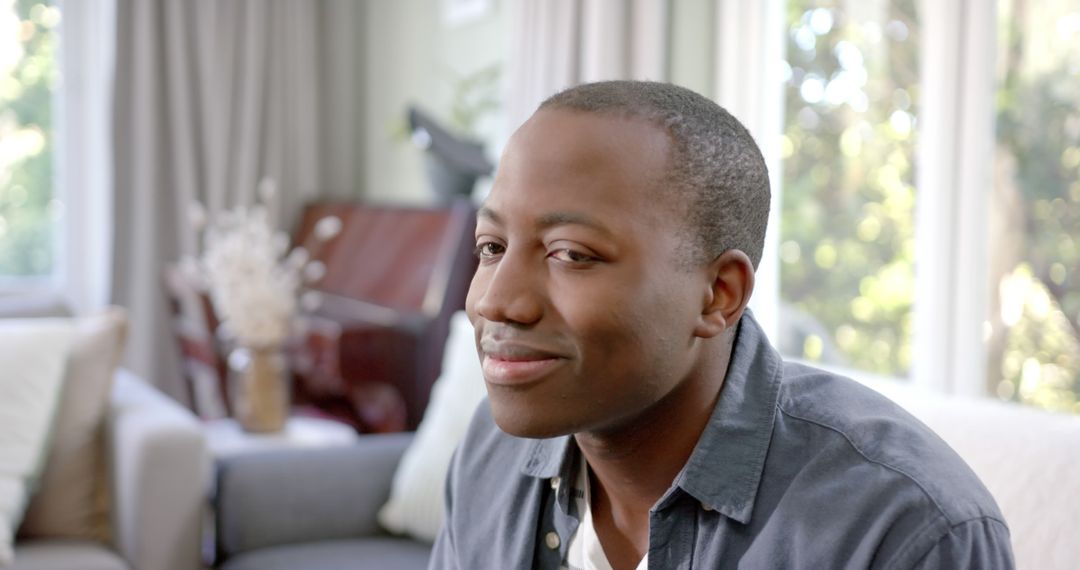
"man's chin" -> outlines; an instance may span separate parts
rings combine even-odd
[[[524,413],[518,410],[504,408],[491,401],[492,416],[499,429],[505,433],[514,437],[534,439],[543,439],[557,437],[574,433],[573,429],[556,421],[548,414],[543,414],[531,411]]]

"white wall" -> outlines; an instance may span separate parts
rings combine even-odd
[[[477,19],[452,26],[443,20],[443,0],[368,0],[364,7],[362,34],[364,38],[360,43],[363,85],[361,160],[364,169],[362,195],[368,200],[420,204],[432,199],[424,175],[420,151],[398,135],[404,128],[406,106],[415,102],[438,118],[446,120],[452,98],[454,77],[471,74],[494,63],[506,63],[509,21],[504,0],[491,0],[488,12]],[[496,122],[490,121],[481,125],[481,134],[486,141],[494,141],[498,130]]]
[[[669,3],[670,17],[668,66],[669,81],[710,97],[715,97],[715,33],[716,9],[714,0],[678,0]]]

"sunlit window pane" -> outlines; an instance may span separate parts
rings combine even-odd
[[[1020,401],[1045,408],[1080,413],[1080,0],[1050,0],[1038,2],[1000,0],[999,9],[997,68],[997,139],[994,169],[995,180],[989,224],[991,299],[990,314],[984,328],[989,357],[989,383],[1001,398]]]
[[[53,266],[53,222],[61,209],[52,192],[52,159],[53,155],[51,93],[57,79],[55,30],[60,20],[59,10],[48,2],[0,0],[0,277],[42,276],[51,273]]]
[[[790,0],[787,6],[787,46],[782,78],[785,82],[785,121],[781,149],[783,161],[781,241],[781,350],[787,354],[887,375],[905,375],[909,369],[914,243],[913,211],[914,207],[913,166],[919,95],[919,30],[915,0],[880,0],[858,1]]]

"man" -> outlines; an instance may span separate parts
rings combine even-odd
[[[1011,568],[1009,532],[993,499],[962,460],[933,433],[890,402],[855,383],[805,366],[782,362],[747,309],[761,255],[769,204],[768,176],[760,152],[745,129],[723,109],[691,91],[661,83],[607,82],[576,87],[551,97],[513,136],[502,158],[493,189],[479,213],[476,238],[480,264],[466,301],[489,394],[458,450],[447,481],[447,518],[430,563],[434,569],[601,568]]]

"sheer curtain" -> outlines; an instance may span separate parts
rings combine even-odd
[[[763,0],[751,3],[740,0],[717,0],[714,29],[716,40],[714,47],[716,101],[741,121],[754,137],[766,160],[772,188],[770,215],[764,249],[767,253],[778,251],[782,188],[779,143],[783,117],[783,91],[777,88],[778,65],[783,60],[785,35],[783,17],[785,6],[784,0]],[[779,339],[780,308],[779,255],[764,255],[755,274],[755,292],[749,304],[756,318],[770,338]]]
[[[211,212],[253,202],[258,181],[265,175],[277,180],[279,192],[274,215],[279,227],[290,230],[302,204],[321,194],[352,194],[357,166],[346,158],[357,137],[355,73],[350,63],[356,59],[355,25],[359,20],[356,4],[342,0],[309,1],[305,0],[117,0],[113,137],[115,186],[112,301],[127,307],[132,320],[126,364],[178,398],[185,398],[161,275],[163,265],[197,250],[197,234],[184,218],[192,200],[202,202]]]

